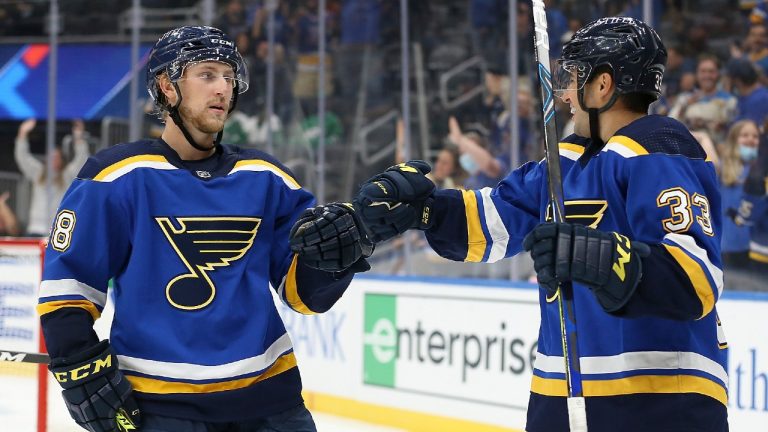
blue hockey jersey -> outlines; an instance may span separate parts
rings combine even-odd
[[[652,255],[643,259],[643,278],[629,303],[615,314],[606,313],[587,287],[574,282],[573,291],[583,389],[591,431],[638,431],[725,430],[727,395],[727,348],[715,306],[723,286],[720,256],[721,211],[715,168],[693,137],[681,123],[665,117],[645,116],[618,130],[601,149],[591,145],[590,140],[571,135],[559,145],[566,220],[606,231],[614,231],[651,245]],[[437,192],[434,208],[435,224],[427,233],[427,240],[440,255],[453,260],[491,262],[520,253],[524,236],[545,219],[548,199],[546,161],[528,163],[514,171],[495,187],[478,190]],[[528,432],[567,430],[566,387],[557,301],[540,289],[541,324],[528,415]],[[683,419],[678,413],[689,412]]]
[[[114,146],[90,158],[64,197],[54,223],[46,254],[38,308],[51,357],[67,357],[97,342],[92,326],[106,304],[108,280],[113,279],[115,312],[109,338],[121,369],[133,386],[140,408],[145,412],[186,419],[224,422],[255,419],[281,412],[301,404],[301,384],[291,342],[272,300],[270,284],[289,307],[304,314],[326,311],[343,294],[353,275],[324,273],[305,267],[289,249],[288,234],[302,210],[314,205],[314,199],[282,164],[262,152],[221,145],[213,156],[201,161],[184,161],[162,140],[149,140]]]

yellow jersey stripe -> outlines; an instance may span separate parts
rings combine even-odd
[[[251,160],[241,160],[236,163],[230,174],[242,170],[246,170],[250,167],[263,168],[260,170],[268,170],[278,175],[287,183],[298,189],[301,187],[298,182],[284,171],[275,165],[263,160],[257,159],[253,159]]]
[[[584,380],[582,384],[585,397],[606,396],[613,396],[644,393],[653,394],[696,393],[714,398],[723,404],[727,406],[727,391],[722,386],[708,379],[690,375],[643,375],[617,379],[603,380]],[[567,396],[567,388],[565,379],[551,379],[534,376],[532,381],[531,392],[547,396]]]
[[[61,301],[54,301],[38,304],[36,308],[38,315],[41,316],[63,308],[70,307],[80,308],[86,310],[92,317],[94,321],[100,317],[101,313],[95,306],[93,303],[87,300],[63,300]]]
[[[561,141],[558,145],[559,149],[566,150],[577,153],[580,155],[584,153],[585,149],[583,146],[577,144],[562,142]]]
[[[93,179],[97,181],[102,181],[111,174],[121,169],[130,165],[145,162],[155,162],[168,163],[167,159],[161,155],[151,155],[147,154],[145,155],[139,155],[127,158],[108,166],[100,171]]]
[[[637,155],[649,155],[648,151],[644,147],[634,140],[626,136],[617,135],[610,138],[607,144],[611,144],[613,143],[621,145],[630,150]]]
[[[684,251],[681,248],[664,243],[662,244],[683,269],[691,282],[702,304],[702,314],[700,318],[704,317],[714,308],[715,298],[712,288],[703,268]]]
[[[298,255],[295,255],[292,261],[285,279],[284,287],[286,300],[292,309],[303,314],[308,315],[317,314],[308,308],[303,302],[299,295],[296,280],[296,272]]]
[[[162,394],[180,393],[184,394],[207,393],[239,389],[247,387],[272,377],[296,367],[297,363],[294,353],[291,352],[282,356],[268,369],[260,375],[252,377],[222,382],[201,384],[165,381],[157,379],[144,377],[126,375],[134,390],[145,393]]]
[[[768,256],[755,251],[750,251],[748,255],[750,259],[763,263],[768,263]]]
[[[484,255],[487,243],[483,233],[479,214],[477,198],[474,191],[461,190],[465,207],[465,213],[467,222],[468,238],[468,246],[467,255],[464,261],[471,262],[481,262]]]

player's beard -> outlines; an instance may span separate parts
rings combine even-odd
[[[194,111],[183,103],[178,109],[187,127],[192,127],[206,134],[216,134],[222,130],[223,130],[226,119],[226,115],[221,117],[212,116],[208,111],[208,105],[202,110]],[[228,107],[224,107],[226,112]]]

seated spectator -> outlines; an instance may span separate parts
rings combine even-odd
[[[748,263],[749,244],[750,240],[749,230],[747,226],[737,224],[732,218],[741,204],[744,183],[748,175],[750,166],[754,164],[756,158],[759,139],[759,133],[757,125],[752,120],[742,120],[735,123],[730,129],[727,138],[720,148],[719,178],[720,178],[721,205],[723,217],[722,239],[721,243],[722,257],[724,266],[734,268],[746,268]]]
[[[327,96],[334,94],[334,79],[332,71],[333,62],[330,53],[326,51],[325,64],[321,66],[318,53],[319,45],[319,21],[317,0],[308,0],[299,7],[296,15],[294,33],[296,38],[297,60],[296,76],[293,85],[293,96],[305,103],[317,97],[320,67],[324,67],[325,71],[323,87]],[[329,40],[335,29],[334,25],[336,17],[329,9],[326,14],[326,39]],[[309,112],[309,106],[302,106]]]
[[[434,163],[432,171],[426,176],[435,183],[437,189],[463,189],[464,182],[468,174],[463,169],[459,161],[460,154],[458,149],[455,145],[447,144],[444,148],[440,150]]]
[[[236,39],[242,33],[248,33],[248,25],[246,13],[244,6],[241,0],[229,0],[227,3],[223,13],[217,20],[215,27],[220,29],[225,33]]]
[[[468,176],[463,185],[468,189],[480,189],[495,186],[509,170],[509,159],[508,155],[495,156],[489,149],[487,134],[480,125],[475,125],[464,133],[455,117],[450,117],[449,122],[449,139],[452,144],[456,145],[460,153],[459,162],[462,168],[467,172]]]
[[[675,104],[670,108],[669,116],[682,121],[692,130],[706,130],[717,141],[721,141],[724,137],[726,128],[735,113],[737,99],[729,93],[722,90],[718,87],[720,75],[720,64],[716,56],[709,54],[705,54],[699,57],[696,72],[696,88],[691,92],[680,94],[676,99]]]
[[[755,157],[749,168],[749,173],[744,183],[744,191],[742,200],[735,218],[737,224],[743,224],[749,227],[750,231],[749,253],[750,269],[763,278],[768,277],[768,196],[766,192],[768,177],[768,138],[763,134],[756,156],[754,150],[747,151],[749,158]]]
[[[695,72],[696,66],[694,61],[682,53],[682,48],[676,45],[671,45],[667,47],[668,55],[668,59],[663,81],[665,86],[665,96],[672,102],[674,102],[674,97],[680,93],[692,90],[695,82]]]
[[[758,81],[758,72],[756,66],[749,60],[742,58],[733,58],[728,63],[726,67],[726,72],[733,90],[738,96],[736,113],[734,120],[750,119],[757,124],[763,124],[768,115],[768,89]]]
[[[750,24],[747,36],[744,41],[744,47],[747,58],[759,67],[764,75],[768,70],[768,28],[765,23]]]
[[[8,204],[8,200],[10,196],[10,192],[5,190],[0,196],[0,236],[20,236],[21,231],[15,214]]]
[[[53,219],[53,214],[68,187],[88,158],[89,152],[84,129],[82,122],[73,122],[72,134],[74,146],[74,157],[69,163],[65,164],[61,149],[56,148],[51,156],[53,172],[47,173],[45,164],[30,153],[29,134],[36,125],[36,119],[28,119],[21,123],[15,142],[15,148],[14,153],[17,165],[24,176],[32,182],[32,193],[29,218],[26,234],[30,236],[47,236]],[[48,174],[50,174],[52,187],[49,195],[46,187]]]

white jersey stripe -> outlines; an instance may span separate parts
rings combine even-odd
[[[574,161],[578,160],[581,155],[582,154],[568,149],[565,149],[561,147],[559,150],[559,155],[566,158]]]
[[[488,257],[487,262],[492,263],[504,258],[507,248],[509,238],[509,234],[504,225],[491,197],[492,188],[484,188],[479,191],[482,198],[486,226],[492,241],[491,249]]]
[[[251,163],[245,163],[239,164],[228,173],[231,174],[241,171],[249,171],[260,172],[265,171],[273,173],[277,176],[291,189],[296,190],[302,188],[295,180],[285,173],[274,166],[265,162],[255,162]]]
[[[74,295],[81,296],[85,298],[101,308],[105,306],[107,298],[107,294],[74,279],[60,279],[56,280],[45,280],[41,282],[39,290],[39,298],[62,296],[70,296]]]
[[[704,264],[707,271],[717,287],[718,297],[722,294],[723,286],[723,274],[722,270],[713,264],[709,258],[707,251],[699,246],[692,236],[681,234],[672,233],[665,235],[664,239],[668,240],[686,251],[686,252],[695,257]]]
[[[759,253],[763,255],[768,255],[768,247],[762,245],[756,242],[752,241],[750,241],[749,246],[750,250]]]
[[[644,351],[625,353],[613,356],[597,357],[580,357],[581,373],[587,375],[609,374],[641,370],[658,369],[667,370],[684,369],[701,371],[716,377],[727,385],[728,381],[728,376],[724,368],[716,362],[700,354],[692,352]],[[556,356],[547,356],[537,352],[534,364],[535,369],[550,373],[564,373],[564,361],[562,357]]]
[[[124,175],[138,168],[149,168],[163,170],[174,170],[178,168],[167,162],[151,161],[137,161],[139,162],[130,163],[111,172],[102,178],[98,179],[98,181],[107,182],[111,182]]]
[[[230,363],[218,365],[206,365],[185,363],[165,362],[121,355],[117,355],[121,369],[147,374],[155,377],[188,380],[224,380],[265,370],[273,364],[279,357],[292,348],[292,344],[289,335],[286,333],[269,346],[263,354]]]
[[[625,146],[621,145],[621,144],[609,142],[603,147],[602,152],[612,151],[617,153],[621,155],[626,158],[634,157],[639,155],[638,154]]]

